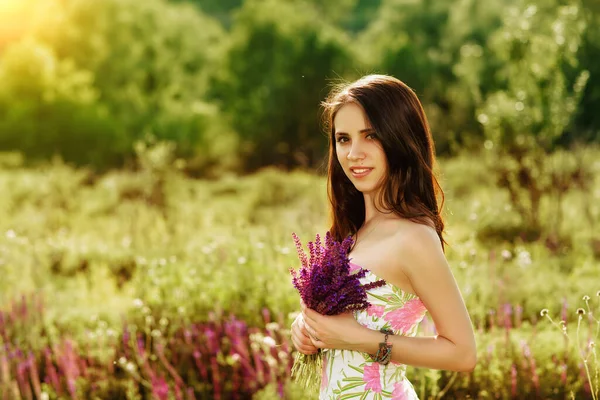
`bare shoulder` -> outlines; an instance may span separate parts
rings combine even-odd
[[[396,220],[391,222],[390,226],[391,232],[391,238],[396,245],[394,246],[398,252],[409,252],[409,253],[425,251],[433,251],[438,250],[443,252],[439,237],[435,229],[430,226],[423,224],[407,220]]]
[[[401,244],[404,243],[409,247],[418,246],[423,246],[440,245],[440,250],[441,248],[440,241],[437,232],[431,226],[407,220],[398,220],[400,221],[395,221],[398,226],[396,233],[396,238],[401,240]]]
[[[448,268],[437,233],[432,227],[400,218],[391,218],[380,224],[377,234],[371,238],[372,242],[361,250],[356,251],[353,255],[359,260],[359,265],[366,265],[377,275],[406,292],[419,295],[417,286],[420,277],[427,276],[423,272],[430,268],[429,275],[437,275],[436,269]]]
[[[415,273],[424,269],[448,268],[440,239],[436,231],[430,226],[406,220],[396,221],[397,227],[394,234],[391,238],[394,244],[391,249],[400,269],[410,278]]]

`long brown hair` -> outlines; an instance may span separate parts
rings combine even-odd
[[[383,148],[387,158],[388,172],[379,194],[376,204],[383,204],[387,210],[412,221],[434,227],[444,248],[445,241],[443,237],[444,225],[441,210],[444,200],[444,194],[434,174],[435,154],[432,137],[422,105],[413,90],[401,81],[393,77],[384,75],[368,75],[350,84],[338,85],[322,104],[324,111],[324,122],[329,138],[328,183],[327,189],[330,206],[331,227],[330,232],[337,241],[357,232],[365,221],[365,207],[363,194],[355,188],[344,172],[337,158],[336,149],[334,119],[339,109],[345,104],[356,103],[362,107]],[[441,200],[438,207],[438,196]]]

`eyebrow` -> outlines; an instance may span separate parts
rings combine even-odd
[[[375,129],[371,128],[366,128],[361,130],[358,132],[362,134],[364,133],[368,133],[375,132]],[[348,135],[348,133],[344,132],[340,132],[336,131],[335,134],[336,135]]]

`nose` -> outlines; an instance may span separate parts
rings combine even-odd
[[[356,161],[364,158],[365,154],[361,147],[359,143],[358,142],[360,141],[354,141],[347,155],[347,159],[351,161]]]

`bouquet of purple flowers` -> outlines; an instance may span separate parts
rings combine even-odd
[[[367,298],[367,290],[384,285],[386,281],[380,280],[366,284],[361,284],[360,279],[364,277],[367,271],[362,268],[352,274],[348,252],[354,240],[349,236],[340,243],[334,240],[331,234],[327,231],[324,246],[318,233],[315,241],[307,243],[310,253],[309,259],[303,250],[301,242],[295,233],[292,234],[301,263],[300,271],[290,269],[293,285],[298,291],[302,300],[307,307],[316,311],[323,315],[338,315],[348,311],[365,310],[369,305]],[[307,387],[318,387],[322,358],[321,351],[314,355],[307,355],[297,352],[291,376]]]

